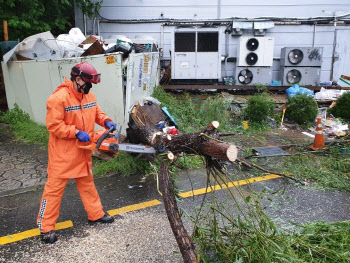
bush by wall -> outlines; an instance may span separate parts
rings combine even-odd
[[[310,126],[311,122],[315,120],[316,117],[318,112],[318,108],[317,104],[311,96],[305,95],[303,94],[299,94],[292,97],[288,98],[288,106],[286,112],[286,118],[297,123],[303,127],[306,127]]]
[[[341,118],[345,120],[350,120],[350,92],[346,92],[348,93],[345,93],[340,97],[338,99],[335,106],[332,108],[327,111],[332,114],[336,117]]]
[[[247,108],[245,108],[244,113],[246,119],[256,123],[266,121],[267,117],[272,115],[275,105],[271,98],[265,95],[257,95],[249,98]]]

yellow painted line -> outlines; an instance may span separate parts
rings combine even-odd
[[[187,198],[193,196],[202,194],[209,193],[215,190],[219,190],[235,186],[239,186],[253,183],[278,178],[282,176],[273,174],[269,174],[269,175],[236,181],[234,182],[229,182],[226,184],[216,185],[212,187],[204,188],[199,189],[178,194],[182,197]],[[108,211],[109,215],[114,216],[118,214],[122,214],[154,206],[160,205],[161,203],[159,200],[156,199],[149,201],[131,205]],[[37,227],[36,229],[34,229],[11,235],[0,237],[0,245],[16,242],[21,240],[40,235],[40,231]],[[73,227],[73,222],[70,220],[58,223],[57,223],[54,230],[59,230],[68,228]]]
[[[114,216],[115,215],[129,212],[142,209],[154,206],[159,205],[162,203],[158,200],[156,199],[153,200],[136,204],[127,206],[121,208],[110,210],[108,212],[110,216]]]
[[[39,228],[35,228],[37,229],[33,229],[18,233],[11,235],[0,237],[0,245],[4,245],[6,244],[15,242],[32,237],[38,236],[41,234]],[[73,223],[71,220],[67,220],[69,221],[60,222],[55,225],[55,230],[59,230],[68,228],[73,227]]]
[[[204,188],[199,189],[182,193],[178,195],[184,198],[185,198],[197,195],[199,195],[212,192],[213,191],[219,190],[232,187],[235,186],[239,186],[253,183],[257,182],[264,181],[281,177],[281,176],[274,174],[269,174],[269,175],[247,179],[237,181],[233,182],[229,182],[226,184],[216,185],[212,187]]]

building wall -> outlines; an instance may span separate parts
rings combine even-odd
[[[350,0],[296,0],[292,1],[270,0],[263,1],[255,0],[250,1],[226,0],[186,0],[170,1],[152,0],[154,1],[138,0],[120,1],[104,0],[100,13],[103,18],[112,19],[160,19],[164,18],[179,19],[211,19],[235,17],[246,17],[250,18],[263,17],[309,17],[338,15],[350,12]],[[316,32],[314,36],[314,25],[278,25],[268,30],[266,35],[275,38],[273,73],[273,80],[279,80],[279,62],[281,47],[303,47],[312,46],[313,43],[324,48],[321,76],[321,81],[331,80],[333,74],[335,79],[344,72],[332,72],[332,58],[334,50],[336,30],[350,30],[350,26],[329,25],[325,26],[321,25],[316,26]],[[125,35],[132,39],[139,35],[150,35],[157,40],[159,45],[163,46],[163,58],[169,58],[174,35],[175,26],[164,26],[163,40],[161,40],[162,23],[142,23],[128,24],[100,22],[98,28],[96,20],[88,20],[87,27],[87,34],[97,34],[99,29],[99,33],[105,38],[118,34]],[[229,35],[229,41],[228,56],[237,58],[238,37]],[[218,27],[222,55],[225,55],[225,26]],[[222,76],[234,74],[235,62],[228,62],[226,70],[222,64]],[[76,24],[83,30],[83,17],[80,11],[76,9]],[[243,35],[253,35],[253,32],[245,31]],[[350,50],[350,45],[346,50]]]

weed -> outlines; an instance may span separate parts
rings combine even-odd
[[[12,125],[11,129],[15,133],[16,137],[22,139],[27,142],[39,144],[44,146],[48,145],[49,134],[45,126],[39,125],[31,120],[29,115],[19,108],[16,104],[15,107],[9,111],[5,112],[3,116],[0,116],[0,122],[4,122]]]
[[[144,174],[151,173],[152,169],[148,161],[140,158],[136,158],[124,152],[120,152],[117,157],[113,158],[112,160],[108,161],[95,160],[94,169],[94,174],[99,175],[105,175],[111,173],[116,174],[120,174],[124,176],[129,176],[133,174]]]
[[[210,97],[203,101],[195,104],[193,102],[188,94],[182,95],[176,97],[165,92],[162,87],[156,87],[154,90],[153,97],[157,98],[162,104],[162,106],[166,106],[177,122],[180,130],[184,132],[194,132],[202,129],[209,123],[215,120],[220,122],[219,131],[232,131],[233,127],[230,121],[229,105],[230,101],[227,100],[221,95]]]

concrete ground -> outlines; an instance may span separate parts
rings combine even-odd
[[[156,180],[151,176],[144,180],[139,176],[123,177],[115,175],[95,180],[105,211],[114,211],[119,208],[125,212],[115,216],[116,221],[109,225],[89,225],[73,179],[67,187],[62,201],[60,217],[57,222],[63,222],[67,228],[58,231],[59,241],[53,245],[42,244],[38,235],[34,234],[37,229],[35,222],[42,193],[42,185],[46,179],[46,150],[34,145],[30,145],[15,140],[3,125],[0,129],[0,164],[4,167],[0,171],[0,185],[15,186],[12,190],[4,187],[0,191],[0,262],[125,262],[183,262],[161,202],[162,198],[157,191]],[[282,178],[266,178],[259,182],[238,187],[243,193],[249,195],[253,188],[258,191],[266,188],[271,192],[285,188],[285,195],[270,196],[273,201],[264,203],[269,215],[285,227],[291,222],[303,223],[323,220],[331,222],[336,221],[350,220],[350,193],[344,192],[317,190],[311,187],[302,187]],[[302,135],[300,131],[290,131],[276,130],[271,133],[262,134],[248,138],[238,135],[227,139],[242,147],[311,143],[312,139]],[[206,184],[206,174],[204,170],[181,171],[176,182],[180,190],[203,189]],[[202,202],[203,194],[183,199],[179,206],[190,214],[194,214],[195,208]],[[224,202],[227,190],[220,190],[216,194]],[[187,230],[191,232],[192,224],[186,216],[184,219]],[[20,241],[9,243],[15,236],[21,232]],[[243,178],[239,175],[232,175],[231,180],[235,181]],[[42,180],[29,181],[36,176]],[[20,180],[22,174],[31,174]],[[150,207],[146,207],[149,201],[154,201]],[[9,183],[12,179],[21,183]],[[233,187],[236,194],[239,190]],[[256,177],[253,173],[248,177]],[[9,172],[15,175],[8,176]],[[20,166],[24,164],[31,167]],[[32,233],[33,237],[27,238]]]

